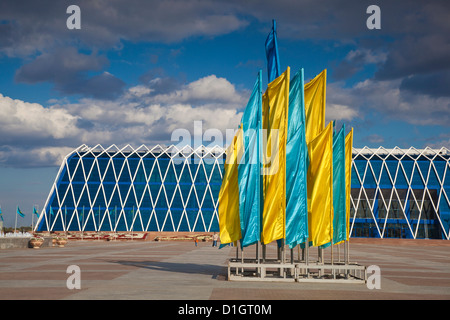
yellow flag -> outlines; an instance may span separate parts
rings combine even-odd
[[[348,242],[350,236],[349,232],[350,228],[350,217],[351,185],[352,154],[353,136],[353,127],[347,135],[345,139],[345,169],[346,191],[346,228],[347,226],[346,234],[346,238]]]
[[[306,125],[305,130],[306,144],[308,144],[319,134],[325,129],[325,113],[326,91],[326,83],[327,71],[325,69],[313,79],[311,81],[304,85],[305,114]]]
[[[219,196],[219,219],[220,239],[223,244],[234,242],[241,239],[241,234],[239,214],[239,196],[238,173],[238,167],[239,161],[242,156],[243,146],[243,137],[242,130],[240,127],[226,152],[227,156],[224,168],[224,174]]]
[[[266,244],[279,239],[285,238],[286,202],[286,149],[289,91],[290,67],[284,73],[270,83],[263,97],[263,128],[266,134],[263,138],[264,168],[264,202],[261,241]]]
[[[308,212],[309,240],[313,246],[320,246],[331,242],[333,238],[333,170],[332,166],[333,152],[333,130],[331,121],[326,128],[308,145],[310,156],[310,161],[308,169],[307,178]]]

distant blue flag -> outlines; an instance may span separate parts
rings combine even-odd
[[[298,244],[306,242],[308,238],[307,188],[307,184],[308,152],[305,137],[305,118],[304,95],[304,72],[301,68],[295,75],[290,84],[288,118],[288,127],[286,149],[286,187],[286,243],[290,248],[294,248]]]
[[[265,44],[266,55],[267,59],[268,79],[269,83],[275,79],[280,76],[280,65],[278,51],[277,38],[276,27],[276,23],[274,19],[272,25],[272,29],[267,38]]]
[[[39,213],[37,211],[35,207],[33,207],[33,213],[38,217],[39,217]]]
[[[0,218],[3,222],[4,220],[1,209],[0,207]]]
[[[26,215],[21,212],[19,207],[17,207],[17,213],[20,217],[24,218],[25,216]]]
[[[241,120],[241,125],[243,136],[243,144],[244,150],[242,158],[238,165],[239,203],[240,224],[242,237],[241,242],[242,247],[248,246],[260,241],[261,227],[261,215],[262,183],[260,174],[261,170],[261,164],[260,159],[261,153],[260,146],[261,148],[260,134],[262,126],[262,72],[260,71],[257,79]]]

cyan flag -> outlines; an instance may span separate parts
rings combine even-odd
[[[35,207],[33,207],[33,213],[38,217],[39,217],[39,213],[37,211]]]
[[[260,71],[242,118],[241,125],[243,136],[243,142],[244,150],[243,155],[238,165],[239,203],[240,224],[242,237],[240,246],[245,247],[260,241],[261,225],[262,182],[260,174],[261,170],[261,146],[260,131],[262,127],[262,72]]]
[[[345,170],[345,123],[338,133],[334,135],[333,142],[333,207],[334,211],[333,226],[333,243],[336,244],[346,240],[346,193]]]
[[[308,238],[307,194],[307,184],[308,152],[305,137],[304,84],[304,72],[301,68],[290,82],[288,118],[288,126],[286,150],[286,188],[286,243],[292,249],[298,244],[306,242]]]
[[[265,47],[267,60],[268,76],[269,83],[275,79],[280,76],[280,66],[277,42],[276,23],[274,19],[271,32],[269,33],[265,43]]]
[[[21,212],[19,207],[17,207],[17,213],[20,217],[24,218],[25,216],[26,215]]]

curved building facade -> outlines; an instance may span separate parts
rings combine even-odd
[[[225,150],[219,147],[209,148],[202,146],[195,149],[188,147],[179,150],[174,146],[149,148],[144,145],[136,149],[129,146],[119,149],[114,145],[105,149],[99,145],[92,148],[82,145],[64,158],[36,227],[37,231],[163,231],[218,232],[218,199],[222,178]],[[350,232],[352,237],[415,238],[449,239],[450,215],[450,153],[448,149],[389,149],[379,148],[375,150],[366,148],[353,150]]]

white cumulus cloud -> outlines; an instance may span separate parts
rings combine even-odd
[[[40,104],[23,101],[0,95],[0,164],[6,166],[38,166],[59,165],[64,156],[73,149],[83,144],[91,146],[101,144],[106,147],[112,144],[137,146],[144,144],[151,146],[158,143],[170,144],[178,141],[170,141],[172,132],[177,129],[185,129],[193,133],[194,121],[201,121],[203,130],[216,129],[224,133],[226,129],[236,129],[242,116],[242,111],[248,98],[245,91],[239,91],[227,79],[209,75],[165,93],[155,94],[151,87],[144,85],[139,85],[131,88],[114,101],[90,98],[84,98],[75,103],[71,103],[66,100],[52,100],[53,104],[47,107]]]

